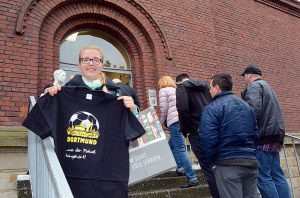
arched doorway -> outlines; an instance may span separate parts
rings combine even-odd
[[[148,94],[148,90],[155,90],[157,85],[157,78],[162,74],[172,72],[175,64],[172,60],[172,54],[165,36],[156,22],[148,12],[139,4],[133,0],[127,1],[50,1],[45,0],[37,1],[29,0],[27,4],[22,7],[25,13],[38,12],[41,16],[36,18],[29,14],[20,15],[18,19],[18,25],[17,32],[25,35],[24,40],[29,49],[34,49],[31,53],[33,57],[37,56],[37,61],[33,60],[31,67],[38,68],[38,73],[34,75],[35,87],[30,87],[30,91],[34,94],[40,93],[43,89],[43,85],[48,84],[52,81],[53,71],[59,68],[62,61],[60,55],[61,47],[67,37],[76,32],[97,30],[112,36],[116,40],[125,48],[129,58],[127,64],[129,71],[125,69],[120,69],[123,71],[117,71],[113,68],[114,64],[109,68],[105,68],[106,71],[124,76],[129,73],[128,83],[133,85],[141,100],[141,107],[144,108],[149,105]],[[73,63],[73,69],[77,64],[77,57]],[[39,12],[46,7],[47,11]],[[101,38],[106,39],[103,33]],[[87,35],[94,35],[89,33]],[[33,41],[36,41],[35,45]]]
[[[94,45],[98,46],[102,48],[104,52],[104,61],[105,65],[103,70],[108,77],[112,79],[117,78],[121,80],[124,83],[132,86],[132,77],[131,65],[129,57],[124,47],[115,38],[108,34],[100,31],[94,30],[84,30],[75,32],[66,37],[62,42],[60,48],[60,58],[59,67],[67,72],[67,80],[71,78],[75,74],[80,73],[77,67],[79,50],[83,47],[89,45]]]

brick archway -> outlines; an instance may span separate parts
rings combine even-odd
[[[160,29],[153,19],[143,8],[133,1],[129,0],[125,1],[75,1],[62,1],[50,2],[43,0],[31,3],[24,4],[28,9],[22,8],[24,14],[19,17],[16,31],[20,33],[24,32],[24,36],[36,36],[38,44],[38,51],[36,55],[38,56],[38,83],[37,88],[40,92],[41,88],[52,79],[52,71],[58,68],[59,56],[59,47],[62,40],[69,34],[76,31],[86,29],[93,29],[102,31],[112,35],[122,44],[129,54],[132,66],[133,81],[138,93],[141,97],[141,102],[146,105],[147,101],[145,97],[147,89],[156,87],[157,79],[164,65],[171,64],[172,55],[165,38]]]

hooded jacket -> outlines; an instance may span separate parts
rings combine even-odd
[[[277,97],[275,93],[267,82],[263,79],[259,78],[248,85],[241,95],[243,100],[244,100],[254,108],[256,115],[256,119],[258,124],[259,132],[259,145],[277,142],[283,143],[285,132],[284,120],[282,115]]]
[[[207,82],[188,79],[190,80],[183,81],[183,82],[177,86],[176,93],[176,106],[178,111],[180,126],[182,132],[185,137],[190,133],[198,133],[199,126],[201,114],[203,109],[212,99],[209,90],[209,85]]]

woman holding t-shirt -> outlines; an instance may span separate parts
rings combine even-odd
[[[74,120],[79,121],[77,124],[72,124],[68,133],[57,131],[60,136],[57,148],[62,154],[58,156],[73,194],[75,198],[95,198],[104,197],[128,198],[129,161],[128,146],[129,140],[134,140],[143,135],[145,131],[136,118],[131,112],[135,113],[138,110],[131,96],[119,96],[118,88],[102,71],[104,65],[102,49],[96,46],[86,46],[80,50],[78,67],[82,75],[76,75],[62,88],[58,85],[53,86],[45,89],[44,93],[49,93],[51,96],[47,95],[41,97],[40,101],[46,101],[44,106],[56,104],[62,105],[55,108],[64,111],[59,114],[62,118],[69,118],[65,114],[67,109],[78,111],[68,120],[59,119],[59,124],[55,122],[54,126]],[[92,126],[88,121],[76,118],[83,113],[93,120],[91,123],[96,125],[94,135],[88,131]],[[24,126],[28,128],[36,125],[41,126],[39,119],[27,119]],[[76,106],[68,107],[75,101],[82,102]],[[75,150],[82,153],[84,149],[88,154],[81,155],[77,154]],[[67,99],[63,98],[66,102],[61,102],[61,98],[68,93]],[[94,142],[84,141],[90,136]],[[66,134],[74,136],[65,138]],[[37,124],[33,125],[30,121],[32,121]],[[36,110],[38,113],[42,111]],[[51,97],[56,94],[56,97]],[[60,104],[66,104],[65,106]],[[39,105],[34,106],[39,107]]]

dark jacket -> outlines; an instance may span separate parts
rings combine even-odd
[[[233,95],[232,91],[226,91],[220,93],[215,96],[210,104],[204,108],[202,115],[199,133],[200,137],[200,151],[203,159],[203,163],[210,167],[215,164],[217,164],[226,161],[231,163],[228,164],[238,163],[235,165],[247,165],[247,159],[251,159],[248,165],[255,166],[256,160],[256,148],[258,136],[258,129],[254,110],[243,100]],[[238,159],[239,161],[233,161],[233,159]]]
[[[135,90],[131,87],[128,85],[121,83],[116,83],[116,86],[120,88],[120,95],[125,96],[131,96],[133,98],[134,102],[134,104],[138,106],[139,108],[140,106],[140,102],[138,96],[136,94]]]
[[[211,96],[209,90],[209,86],[207,82],[203,81],[190,80],[186,80],[177,86],[176,91],[176,105],[178,112],[181,130],[184,136],[187,136],[188,133],[198,133],[199,123],[201,115],[203,109],[211,100]]]
[[[285,133],[285,129],[284,122],[277,97],[275,93],[270,86],[265,80],[261,79],[257,79],[248,85],[241,95],[243,100],[250,104],[254,109],[256,113],[256,117],[259,129],[259,145],[268,144],[266,143],[280,142],[282,145],[283,143]]]
[[[76,87],[84,87],[88,89],[90,89],[87,85],[86,86],[83,80],[81,75],[75,75],[72,79],[65,84],[65,86]],[[114,94],[112,95],[117,95],[120,91],[119,92],[119,87],[118,87],[113,83],[111,79],[107,78],[106,77],[106,82],[101,87],[96,89],[97,90],[102,90],[103,86],[107,86],[106,87],[109,93]]]

